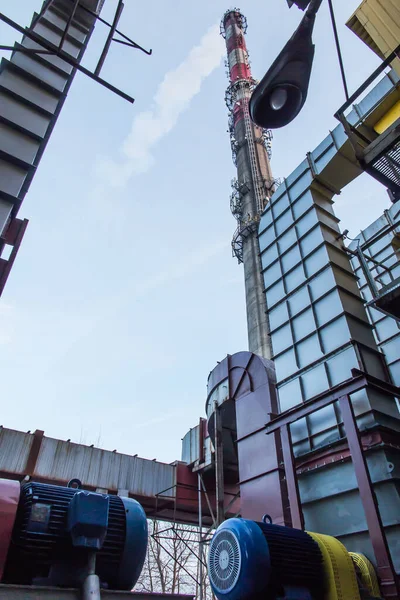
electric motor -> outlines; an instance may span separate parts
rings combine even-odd
[[[103,586],[117,590],[132,590],[142,570],[147,548],[147,520],[144,510],[138,502],[132,499],[83,491],[79,489],[38,483],[28,483],[22,486],[2,583],[48,585],[76,587],[81,584],[87,572],[88,554],[96,553],[96,572]]]
[[[271,524],[235,518],[226,520],[217,530],[211,542],[208,560],[208,571],[213,591],[219,600],[254,600],[260,598],[278,598],[291,597],[317,600],[323,598],[324,590],[324,581],[323,558],[318,545],[310,535],[303,531]]]

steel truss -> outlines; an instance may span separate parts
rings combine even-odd
[[[205,555],[207,546],[212,538],[212,533],[225,518],[234,503],[240,495],[240,491],[235,494],[223,491],[223,475],[221,475],[222,455],[223,451],[221,447],[220,456],[215,458],[216,484],[216,512],[213,508],[212,502],[201,472],[197,472],[198,480],[197,487],[187,484],[177,484],[160,492],[156,496],[156,507],[153,514],[148,513],[148,519],[161,520],[171,524],[151,536],[167,555],[174,560],[181,567],[197,586],[199,600],[203,600],[203,587],[207,571],[207,567]],[[177,488],[197,493],[198,522],[187,519],[182,515],[182,511],[176,507]],[[165,542],[174,538],[182,542],[197,560],[196,576],[188,571],[184,565],[172,555]],[[177,528],[177,525],[184,523],[198,529],[198,545],[197,550],[179,534],[196,531],[191,528]],[[221,494],[231,496],[229,503],[221,508]],[[172,509],[172,518],[165,518],[162,513],[166,508]],[[167,491],[172,495],[166,496]],[[218,432],[216,442],[218,442]]]
[[[0,12],[0,20],[30,39],[40,45],[43,49],[31,49],[25,48],[18,44],[14,46],[0,45],[0,50],[38,55],[43,54],[56,55],[74,68],[101,85],[131,103],[133,103],[135,99],[99,76],[108,54],[112,41],[141,51],[148,55],[152,55],[152,50],[147,50],[142,47],[120,31],[117,28],[124,6],[123,0],[119,0],[112,24],[100,17],[98,13],[80,4],[80,0],[68,0],[71,4],[71,12],[58,46],[34,32],[34,28],[43,17],[48,9],[53,5],[56,0],[45,0],[41,10],[36,16],[29,28],[25,28],[5,15]],[[86,12],[109,28],[109,32],[96,67],[93,71],[82,66],[79,61],[69,54],[64,51],[63,47],[68,35],[78,9]],[[120,37],[113,37],[116,35]]]

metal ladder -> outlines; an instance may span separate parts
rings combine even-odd
[[[262,213],[264,206],[264,201],[265,195],[263,187],[260,183],[259,171],[256,153],[253,128],[250,117],[248,103],[249,105],[249,98],[246,92],[245,87],[242,83],[243,87],[243,97],[241,101],[244,117],[245,127],[252,177],[256,203],[256,210],[258,215]]]

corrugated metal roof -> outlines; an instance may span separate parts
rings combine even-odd
[[[33,435],[22,432],[0,427],[0,470],[11,473],[24,473],[25,468],[33,440]]]
[[[68,481],[74,478],[79,478],[84,486],[106,489],[110,491],[128,490],[131,495],[136,496],[152,497],[167,489],[164,495],[175,496],[176,466],[149,460],[50,438],[43,437],[33,476],[56,481]],[[33,434],[0,428],[0,471],[23,476],[26,472],[26,467],[33,440]]]
[[[74,478],[80,479],[83,485],[104,488],[110,490],[126,489],[133,495],[152,497],[169,487],[173,487],[175,483],[175,466],[99,449],[49,438],[44,438],[39,455],[34,475],[48,479],[55,479],[68,480]],[[173,496],[175,492],[172,488],[168,495]]]
[[[350,18],[346,24],[349,28],[373,50],[380,58],[387,57],[396,48],[399,43],[400,35],[400,6],[398,0],[364,0]],[[400,61],[396,59],[392,64],[398,73],[400,68]]]

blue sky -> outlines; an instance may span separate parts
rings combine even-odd
[[[203,416],[208,373],[223,356],[247,348],[242,270],[231,257],[230,242],[235,225],[229,209],[230,180],[235,176],[227,130],[227,113],[223,98],[227,82],[223,65],[224,45],[218,34],[220,17],[229,6],[222,0],[200,3],[186,0],[137,2],[126,0],[120,28],[142,45],[154,49],[151,57],[117,44],[113,45],[101,75],[137,98],[133,106],[78,73],[20,214],[31,221],[0,304],[0,352],[3,403],[1,425],[22,430],[45,429],[45,434],[169,462],[180,457],[181,437]],[[323,4],[315,29],[316,56],[308,102],[299,117],[288,127],[274,133],[272,168],[276,177],[287,176],[336,124],[332,115],[344,100],[327,9]],[[285,0],[244,0],[240,6],[248,21],[247,41],[254,76],[260,79],[302,17],[297,8],[288,9]],[[381,213],[388,203],[385,190],[365,175],[352,184],[337,198],[336,211],[352,237]],[[354,90],[380,61],[343,24],[359,3],[355,0],[336,0],[337,18],[350,90]],[[26,25],[40,0],[0,0],[0,11]],[[83,63],[95,66],[106,31],[98,25]],[[1,43],[13,43],[16,32],[0,24]],[[103,16],[111,19],[117,0],[106,0]]]

